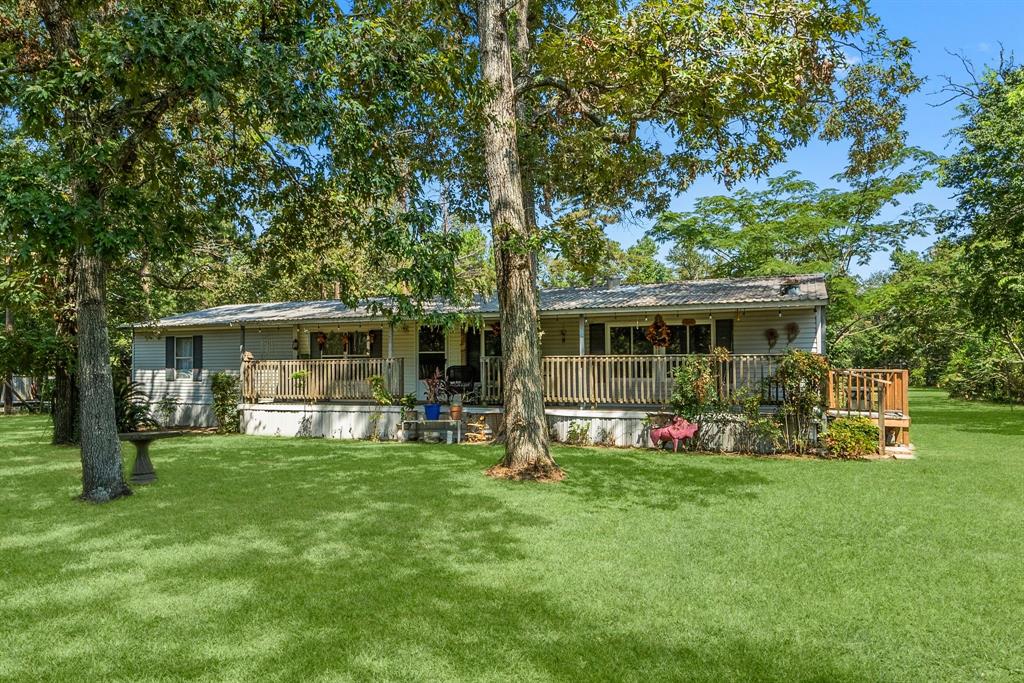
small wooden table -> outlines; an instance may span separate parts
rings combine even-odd
[[[121,441],[133,443],[136,449],[136,454],[133,465],[130,480],[131,484],[140,485],[149,484],[156,480],[156,474],[149,456],[149,446],[154,440],[184,436],[184,432],[176,431],[145,431],[130,433],[122,433],[118,435]]]

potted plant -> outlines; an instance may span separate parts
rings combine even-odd
[[[440,397],[444,390],[444,380],[440,369],[435,369],[434,374],[423,381],[426,388],[426,402],[424,406],[425,418],[428,420],[436,420],[440,419]]]
[[[453,394],[450,399],[449,415],[451,420],[461,420],[463,408],[461,394]]]
[[[418,418],[418,414],[416,408],[416,398],[414,393],[408,393],[400,397],[398,401],[402,409],[402,415],[403,421],[416,421]]]

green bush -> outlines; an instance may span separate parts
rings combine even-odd
[[[780,361],[778,369],[773,382],[780,386],[783,392],[783,399],[777,414],[781,423],[783,444],[791,452],[806,453],[812,442],[813,428],[818,421],[821,409],[825,407],[826,397],[823,391],[829,368],[827,360],[821,355],[801,350],[789,350]]]
[[[877,424],[867,417],[840,417],[831,422],[822,440],[830,457],[847,458],[858,458],[870,455],[876,452],[879,439],[879,433]]]
[[[697,422],[706,414],[722,410],[722,403],[720,399],[714,359],[708,356],[694,355],[686,358],[675,372],[674,385],[670,403],[672,411],[675,415],[681,416],[692,422]]]
[[[395,396],[389,391],[386,378],[381,375],[371,375],[367,380],[371,390],[371,394],[373,398],[378,405],[394,405],[396,400]]]
[[[143,385],[132,380],[131,376],[126,372],[114,372],[113,385],[116,427],[120,433],[138,432],[145,427],[155,427],[159,425],[151,414],[149,406],[149,398],[143,391]]]
[[[565,442],[567,444],[577,446],[588,446],[591,444],[590,433],[590,424],[586,421],[574,421],[568,426]]]
[[[222,433],[235,433],[239,431],[239,412],[238,408],[240,383],[238,376],[225,372],[219,372],[211,375],[211,388],[213,396],[213,412],[218,425],[218,431]]]

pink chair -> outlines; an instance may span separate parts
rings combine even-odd
[[[655,448],[660,448],[662,443],[668,441],[673,441],[673,452],[677,452],[679,442],[691,438],[693,438],[698,428],[697,424],[690,423],[682,417],[676,416],[671,423],[665,426],[652,429],[650,435]]]

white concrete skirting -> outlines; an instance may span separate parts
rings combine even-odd
[[[375,421],[377,431],[381,439],[395,439],[400,428],[401,410],[400,406],[380,406],[372,404],[319,404],[269,403],[265,404],[240,404],[242,433],[255,435],[320,437],[346,439],[367,439],[371,437]]]

